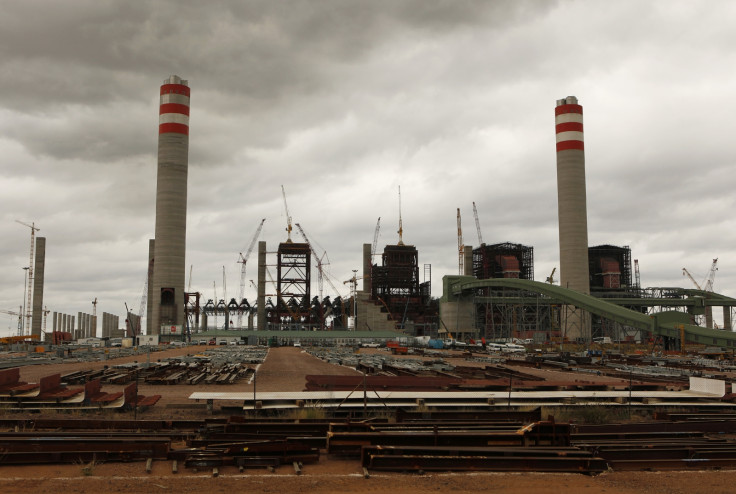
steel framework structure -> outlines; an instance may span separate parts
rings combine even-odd
[[[285,242],[279,244],[277,254],[278,258],[277,265],[277,308],[280,318],[287,317],[299,319],[304,315],[300,309],[306,301],[307,307],[311,299],[311,247],[306,243]]]
[[[478,279],[501,278],[516,278],[530,280],[534,280],[534,262],[533,247],[510,243],[501,243],[490,245],[483,245],[473,250],[473,275]]]

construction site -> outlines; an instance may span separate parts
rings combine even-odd
[[[219,488],[233,489],[227,478],[254,481],[254,471],[291,490],[301,475],[318,480],[335,472],[389,485],[399,481],[406,492],[419,492],[424,484],[408,485],[399,475],[444,472],[510,472],[581,473],[598,476],[588,487],[567,479],[573,492],[617,491],[611,481],[633,472],[736,469],[736,337],[731,324],[736,300],[713,291],[719,260],[714,258],[705,280],[699,282],[686,268],[681,268],[689,287],[641,287],[638,261],[628,245],[588,245],[582,107],[573,95],[557,101],[555,113],[560,261],[543,282],[534,280],[534,247],[510,241],[485,244],[475,203],[473,208],[478,244],[474,247],[463,240],[460,208],[457,212],[457,274],[442,276],[442,294],[431,294],[432,268],[416,246],[404,244],[399,188],[398,241],[379,248],[380,217],[372,240],[354,255],[363,269],[340,281],[329,274],[327,253],[290,215],[285,186],[281,186],[287,237],[271,249],[260,237],[266,218],[260,220],[244,252],[237,254],[241,270],[237,297],[218,296],[208,297],[185,281],[189,98],[189,82],[173,75],[161,86],[155,237],[149,241],[145,284],[139,307],[128,308],[121,326],[119,316],[103,311],[99,330],[96,298],[91,314],[48,311],[43,304],[46,241],[34,223],[19,222],[31,229],[31,254],[20,311],[3,311],[19,318],[18,334],[1,340],[0,379],[2,465],[33,465],[42,476],[49,464],[77,468],[82,476],[99,475],[101,463],[119,465],[130,477],[153,475],[174,487],[180,467],[196,486],[211,488],[211,479],[223,479]],[[245,299],[250,259],[257,263],[256,300]],[[650,479],[650,492],[665,492],[684,481],[678,477],[670,483]],[[478,479],[451,480],[447,488],[478,488]],[[549,483],[542,477],[521,482],[527,491]],[[329,489],[344,491],[349,481],[333,481]],[[12,492],[23,492],[19,481],[8,479]]]

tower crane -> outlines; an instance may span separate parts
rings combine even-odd
[[[464,275],[464,247],[462,238],[461,219],[461,215],[460,208],[457,208],[457,229],[458,231],[457,236],[458,240],[459,270],[459,275]]]
[[[254,248],[263,226],[266,219],[263,217],[246,251],[246,254],[239,253],[239,258],[238,262],[242,264],[241,269],[240,287],[238,303],[241,304],[243,300],[245,292],[246,276],[246,264]],[[237,327],[242,329],[242,311],[239,310],[237,318]]]
[[[709,292],[713,292],[713,286],[715,275],[717,270],[717,266],[718,258],[713,259],[709,274],[705,280],[700,284],[695,280],[691,274],[686,268],[682,268],[683,275],[688,277],[695,286],[700,290]]]
[[[325,264],[329,267],[329,259],[325,250],[321,257],[315,250],[313,246],[300,224],[296,223],[295,225],[309,247],[317,265],[318,273],[318,283],[319,301],[322,302],[324,281],[325,278],[324,273]],[[325,258],[327,258],[327,263],[323,262]]]
[[[635,274],[635,278],[636,288],[640,290],[641,284],[639,265],[638,259],[635,259],[634,262]]]
[[[288,235],[287,243],[292,243],[291,237],[292,225],[292,219],[288,209],[285,192],[283,184],[282,187],[282,194],[284,202],[286,216],[287,218],[287,226],[286,230]]]
[[[93,337],[96,337],[97,323],[96,306],[97,308],[97,299],[95,296],[95,298],[92,302],[93,308],[92,321],[92,325],[93,327],[91,329],[92,333],[91,333]],[[80,328],[81,326],[81,320],[80,322]]]
[[[473,202],[473,210],[474,216],[477,232],[479,243],[479,245],[483,245],[483,241],[481,231],[477,209],[475,202]]]
[[[357,331],[357,281],[363,278],[363,276],[357,276],[357,270],[353,270],[353,276],[349,279],[343,282],[344,284],[351,283],[351,295],[353,298],[353,312],[354,322],[353,329]]]
[[[147,306],[147,300],[149,280],[153,277],[153,269],[154,261],[152,258],[149,262],[147,273],[144,283],[138,314],[137,327],[133,328],[131,325],[131,329],[134,337],[138,336],[142,334],[142,322],[143,314]],[[191,291],[192,268],[190,265],[189,291]]]
[[[18,220],[14,221],[31,229],[30,252],[30,258],[28,271],[27,275],[28,281],[27,307],[25,316],[27,324],[25,325],[31,330],[32,301],[32,292],[33,294],[32,286],[34,278],[33,268],[34,266],[35,231],[40,231],[40,228],[35,227],[35,223],[28,224]]]
[[[399,241],[397,245],[402,246],[404,245],[403,240],[403,228],[401,210],[401,197],[400,186],[398,187],[399,203],[399,228],[397,232],[399,235]]]
[[[24,336],[21,334],[22,326],[22,316],[23,318],[22,310],[22,306],[18,308],[20,312],[18,312],[7,310],[0,310],[0,313],[2,313],[18,317],[18,336]]]
[[[381,218],[379,216],[378,218],[374,234],[374,237],[371,252],[371,265],[373,261],[373,256],[374,256],[376,252],[379,235],[380,227],[380,222]]]
[[[216,286],[216,281],[213,281],[214,303],[213,320],[214,318],[214,330],[218,329],[217,324],[217,312],[218,302]]]
[[[707,280],[704,287],[705,291],[713,292],[713,285],[716,272],[718,268],[717,267],[718,258],[714,258],[711,266]]]
[[[47,333],[46,329],[47,317],[50,312],[52,312],[47,308],[49,307],[45,307],[42,309],[43,317],[42,331],[45,335]]]

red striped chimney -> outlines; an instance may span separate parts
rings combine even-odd
[[[189,134],[189,110],[190,88],[186,85],[188,81],[180,81],[183,83],[170,83],[162,85],[160,89],[159,133],[159,134],[170,133]]]
[[[573,149],[584,151],[583,126],[583,107],[577,103],[576,97],[569,97],[564,100],[560,100],[555,108],[556,126],[556,132],[557,152],[561,151]]]

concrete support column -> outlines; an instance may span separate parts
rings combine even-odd
[[[464,245],[464,276],[473,276],[473,251],[471,245]]]
[[[727,331],[731,331],[732,329],[731,314],[731,307],[725,306],[723,308],[723,329]]]
[[[362,291],[369,294],[372,293],[372,276],[371,278],[372,270],[372,244],[364,243],[363,246],[363,286]]]
[[[709,305],[706,305],[705,310],[705,323],[707,328],[712,329],[713,329],[713,307]]]
[[[155,243],[155,239],[149,239],[148,266],[147,280],[146,319],[146,334],[152,334],[153,295],[152,297],[153,285],[152,281],[153,273],[154,259]]]
[[[258,246],[258,276],[257,299],[257,330],[268,330],[268,325],[266,319],[266,306],[265,295],[266,273],[266,241],[259,241]]]
[[[52,315],[52,331],[57,331],[57,312],[53,312]]]
[[[44,272],[45,266],[45,251],[46,241],[45,237],[36,237],[35,246],[35,257],[33,277],[33,292],[32,311],[31,334],[41,337],[42,330],[43,308]]]

